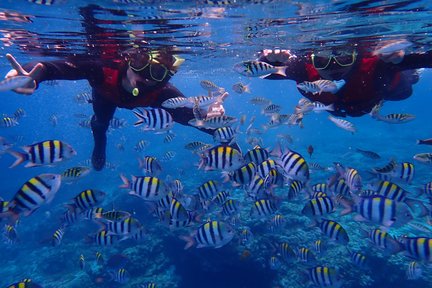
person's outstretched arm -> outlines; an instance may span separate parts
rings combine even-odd
[[[423,53],[419,53],[405,54],[405,55],[401,57],[401,61],[396,61],[399,63],[393,63],[385,61],[386,60],[382,58],[383,61],[387,62],[387,64],[393,68],[400,70],[418,69],[423,68],[432,68],[432,51],[428,51]]]
[[[96,61],[85,59],[72,58],[63,60],[32,62],[21,66],[13,56],[9,54],[5,55],[11,64],[13,69],[9,71],[5,77],[6,78],[22,75],[29,76],[34,80],[26,86],[15,90],[17,93],[26,94],[32,94],[37,88],[40,83],[47,80],[79,80],[83,79],[94,80],[98,77],[102,77],[101,69],[101,65]]]

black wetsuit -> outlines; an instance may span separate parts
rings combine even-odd
[[[127,64],[124,60],[91,60],[80,57],[72,57],[64,60],[41,62],[44,66],[42,72],[36,81],[38,83],[48,80],[74,80],[87,79],[92,88],[93,104],[94,114],[91,121],[91,126],[93,133],[95,144],[95,148],[93,152],[92,159],[95,169],[99,170],[103,168],[105,161],[106,133],[107,129],[117,107],[131,109],[139,107],[146,107],[161,108],[162,103],[169,98],[180,97],[185,97],[180,91],[167,81],[167,80],[149,88],[140,89],[138,95],[134,96],[123,88],[122,81],[126,74]],[[188,125],[188,121],[194,118],[192,109],[186,108],[169,109],[165,108],[172,116],[174,121],[183,125]],[[26,64],[24,68],[30,70],[36,63]],[[212,133],[213,130],[199,129],[207,133]]]
[[[318,101],[326,105],[334,104],[335,111],[330,113],[339,116],[361,116],[370,112],[372,108],[382,100],[396,101],[405,99],[412,95],[412,85],[418,81],[418,74],[415,69],[432,67],[432,52],[428,52],[421,54],[412,54],[406,55],[401,63],[397,64],[387,63],[375,57],[365,57],[357,59],[352,70],[344,78],[346,84],[335,94],[325,92],[313,95],[312,93],[298,89],[303,95],[312,101]],[[312,82],[322,78],[312,64],[309,57],[304,57],[292,58],[286,63],[268,61],[264,56],[258,59],[276,66],[287,66],[286,71],[286,77],[276,74],[272,74],[264,79],[282,80],[285,79],[293,80],[299,83],[306,81]],[[341,80],[339,79],[328,79],[331,80]]]

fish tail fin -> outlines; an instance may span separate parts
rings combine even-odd
[[[130,187],[130,183],[128,179],[125,175],[121,174],[120,173],[120,177],[123,182],[123,184],[118,187],[121,188],[128,188]]]
[[[221,176],[223,179],[223,183],[229,182],[230,180],[230,176],[229,172],[225,171],[222,171]]]
[[[251,93],[250,84],[246,84],[248,85],[244,85],[244,93]]]
[[[141,158],[137,158],[138,162],[138,166],[140,170],[141,169],[145,167],[145,160]]]
[[[27,160],[28,160],[28,158],[27,154],[26,154],[11,150],[7,150],[7,152],[16,158],[16,161],[8,168],[13,168],[17,166]]]
[[[277,157],[280,157],[283,153],[282,148],[280,142],[277,142],[276,146],[270,151],[270,155]]]
[[[427,206],[423,204],[423,202],[419,200],[416,199],[406,198],[404,202],[410,209],[414,211],[414,206],[418,206],[420,210],[420,212],[418,216],[421,217],[427,216],[429,214],[429,210]]]
[[[327,107],[325,109],[328,111],[335,111],[334,104],[333,103],[324,107]]]
[[[418,145],[423,144],[423,140],[417,140],[416,143]]]
[[[15,225],[19,218],[19,214],[15,212],[10,208],[8,208],[10,209],[6,212],[0,214],[0,222],[3,218],[7,219],[8,223],[13,226]]]
[[[140,113],[141,111],[140,112],[134,111],[133,112],[138,119],[138,121],[133,124],[134,126],[135,127],[140,125],[144,123],[146,121],[144,121],[146,116],[144,114]],[[147,111],[144,110],[143,113],[147,114]]]
[[[340,214],[341,216],[346,215],[352,212],[353,210],[353,203],[350,203],[350,201],[344,198],[342,198],[339,200],[341,204],[344,208],[341,212]]]
[[[199,154],[200,158],[200,162],[198,164],[198,170],[202,169],[203,167],[205,168],[207,163],[206,158],[202,153],[200,156]]]
[[[189,249],[191,247],[195,244],[195,240],[194,237],[190,236],[180,236],[179,238],[185,241],[186,241],[186,243],[184,249],[185,250]]]
[[[274,73],[285,77],[287,76],[286,74],[286,70],[287,66],[277,66],[279,67],[274,67],[278,70]]]

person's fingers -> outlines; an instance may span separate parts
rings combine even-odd
[[[34,66],[32,70],[29,72],[29,76],[33,79],[38,79],[38,77],[42,71],[42,70],[44,67],[45,66],[41,63],[38,63],[38,64]]]
[[[22,67],[11,54],[6,54],[6,57],[7,59],[10,63],[14,70],[15,69],[19,74],[23,75],[27,75],[27,73]]]
[[[14,69],[10,70],[5,76],[5,78],[8,78],[18,76],[18,72]]]
[[[17,88],[12,91],[15,91],[17,93],[26,95],[30,95],[34,93],[34,88]]]
[[[392,53],[384,54],[379,54],[380,59],[387,63],[399,64],[403,59],[405,55],[405,51],[404,50],[400,50]]]

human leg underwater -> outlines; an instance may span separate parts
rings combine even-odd
[[[97,95],[93,94],[93,108],[94,114],[91,120],[91,126],[93,134],[94,142],[94,146],[92,154],[92,164],[95,170],[99,171],[102,170],[105,165],[106,159],[106,149],[107,139],[106,132],[108,128],[110,120],[112,119],[116,108],[115,106],[100,99]]]

